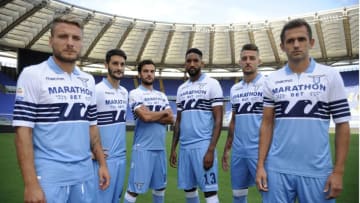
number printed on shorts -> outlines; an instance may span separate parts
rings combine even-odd
[[[212,173],[206,174],[208,173],[204,174],[205,184],[208,185],[216,184],[217,180],[216,182],[216,176],[214,172],[210,172]]]

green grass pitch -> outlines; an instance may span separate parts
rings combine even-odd
[[[14,142],[14,133],[2,133],[0,136],[0,203],[18,203],[23,202],[23,183],[19,168],[17,164]],[[350,148],[348,158],[346,164],[346,169],[344,179],[344,189],[341,195],[337,200],[337,203],[355,203],[359,202],[359,141],[358,134],[352,134]],[[223,131],[217,146],[218,151],[219,173],[219,198],[221,203],[232,203],[232,196],[229,172],[224,172],[221,168],[221,158],[226,137],[226,132]],[[168,184],[165,195],[165,203],[174,203],[185,202],[185,193],[181,190],[177,189],[177,175],[176,170],[168,166]],[[259,194],[255,188],[250,188],[249,193],[249,203],[257,203],[262,201]],[[137,200],[138,203],[147,203],[152,202],[151,190],[146,194],[140,195]],[[127,136],[128,162],[129,164],[131,150],[132,138],[132,132],[128,132]],[[167,149],[169,150],[172,137],[172,133],[170,131],[167,137]],[[331,133],[330,138],[333,150],[334,135]],[[202,193],[199,191],[201,202],[205,202]],[[125,181],[125,187],[127,184]]]

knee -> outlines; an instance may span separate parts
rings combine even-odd
[[[204,194],[205,198],[210,197],[216,195],[217,195],[217,191],[211,191],[207,192],[204,192]]]
[[[187,190],[186,189],[183,191],[188,192],[194,192],[198,189],[196,188],[192,188]]]

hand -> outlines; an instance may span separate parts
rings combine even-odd
[[[27,203],[46,203],[46,200],[45,195],[41,188],[39,184],[35,184],[30,186],[25,186],[24,195],[24,202]]]
[[[258,190],[266,192],[268,191],[267,179],[267,175],[265,170],[264,167],[257,167],[256,174],[256,183]]]
[[[334,172],[328,177],[327,181],[325,185],[324,191],[325,193],[329,192],[327,196],[326,195],[326,199],[337,198],[335,197],[339,196],[343,188],[343,174],[339,173],[336,173]]]
[[[170,164],[171,167],[176,168],[177,166],[177,155],[176,151],[172,151],[174,152],[171,152],[169,160]]]
[[[106,166],[100,166],[99,169],[98,173],[99,175],[99,186],[101,190],[105,190],[110,184],[110,177],[109,172]]]
[[[228,159],[229,153],[228,151],[225,151],[222,158],[222,167],[224,171],[228,171],[229,167]]]
[[[204,157],[203,162],[203,167],[205,171],[206,169],[206,171],[210,169],[213,165],[214,157],[214,152],[210,151],[207,151]]]

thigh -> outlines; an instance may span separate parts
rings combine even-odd
[[[95,200],[95,188],[99,185],[94,185],[94,182],[93,177],[91,180],[85,181],[85,182],[73,185],[70,186],[70,192],[69,196],[68,203],[93,203]]]
[[[40,182],[41,186],[46,198],[46,202],[49,203],[66,203],[69,197],[70,190],[70,186],[56,186],[52,184],[45,184]]]
[[[191,159],[192,153],[191,155],[191,150],[185,149],[181,149],[181,147],[179,151],[178,164],[178,188],[186,190],[192,189],[192,188],[196,187],[196,180],[192,165]]]
[[[314,202],[321,203],[335,203],[335,199],[327,200],[326,197],[329,193],[324,193],[323,191],[325,187],[325,184],[327,180],[327,177],[318,178],[308,177],[303,177],[299,176],[297,181],[298,193],[298,198],[300,203],[310,203]]]
[[[167,177],[167,167],[166,154],[165,150],[162,150],[154,152],[154,161],[155,161],[154,165],[154,169],[152,175],[150,186],[153,189],[161,189],[166,187]]]
[[[133,150],[132,153],[132,158],[130,166],[130,171],[128,181],[128,190],[139,194],[146,193],[149,187],[150,182],[153,169],[154,161],[154,160],[150,151],[144,150]]]
[[[125,180],[126,170],[126,158],[123,158],[117,162],[117,173],[115,182],[114,191],[113,202],[116,203],[114,202],[118,203],[120,201],[123,190]]]
[[[285,174],[280,173],[271,171],[267,171],[268,187],[268,192],[264,192],[260,193],[262,194],[263,203],[292,203],[295,201],[296,193],[295,177],[293,175]]]
[[[207,150],[207,146],[202,148],[192,150],[191,160],[193,167],[194,172],[196,177],[197,183],[199,187],[203,192],[216,191],[218,190],[218,168],[217,153],[215,149],[214,156],[214,160],[213,165],[210,169],[206,170],[205,170],[203,166],[203,162],[204,156]]]
[[[120,157],[115,159],[107,160],[107,165],[110,175],[110,183],[109,187],[105,190],[102,190],[98,187],[99,183],[99,177],[96,175],[95,184],[96,188],[95,187],[96,193],[96,202],[119,202],[120,197],[122,192],[125,176],[126,168],[126,159]],[[99,166],[98,166],[97,162],[94,164],[95,172],[97,174],[98,170]]]
[[[252,170],[252,169],[247,158],[243,158],[234,156],[232,156],[231,163],[231,179],[232,189],[240,189],[247,188],[254,185],[254,179],[250,170]]]

